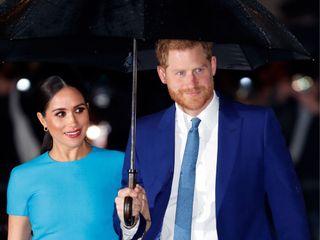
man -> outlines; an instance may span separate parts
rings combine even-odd
[[[216,70],[216,59],[211,53],[212,43],[183,40],[158,40],[156,50],[159,63],[157,70],[162,83],[167,85],[170,96],[176,102],[173,106],[160,112],[140,119],[137,123],[136,162],[138,174],[138,182],[145,188],[132,190],[123,188],[116,199],[117,213],[122,223],[115,215],[115,225],[119,234],[125,239],[138,239],[143,233],[146,219],[152,221],[150,229],[143,235],[144,239],[159,239],[163,240],[182,239],[239,240],[308,239],[308,233],[303,200],[300,188],[292,166],[292,162],[273,112],[267,108],[247,106],[225,99],[214,91],[214,77]],[[140,216],[135,213],[136,223],[131,229],[123,224],[123,197],[131,195],[138,203],[134,209],[141,212]],[[123,186],[127,186],[127,172],[129,168],[129,156],[130,152],[128,147],[127,156],[123,170]],[[190,163],[188,156],[194,155],[189,149],[190,141],[197,143],[190,148],[196,148],[196,163]],[[195,134],[189,142],[190,125],[197,121],[198,127],[193,125],[191,131]],[[148,203],[150,212],[145,208]],[[147,200],[142,196],[146,192]],[[186,168],[184,161],[189,161]]]

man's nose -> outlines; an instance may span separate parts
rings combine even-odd
[[[187,80],[188,84],[192,84],[192,85],[196,83],[197,82],[197,78],[195,74],[196,73],[191,72],[187,74]]]

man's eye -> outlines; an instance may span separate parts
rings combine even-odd
[[[185,72],[183,71],[178,71],[180,72],[176,72],[176,75],[180,76],[184,76]]]
[[[77,113],[81,113],[86,109],[84,107],[80,107],[78,108],[77,108],[75,112]]]
[[[201,73],[203,70],[203,68],[196,68],[195,71],[197,73]]]
[[[61,118],[65,116],[67,114],[64,112],[58,112],[54,115]]]

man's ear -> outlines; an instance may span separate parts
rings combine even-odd
[[[214,77],[216,73],[217,64],[217,61],[215,56],[212,56],[211,61],[211,63],[212,73]]]
[[[47,126],[47,124],[45,119],[43,115],[41,114],[43,113],[37,112],[37,117],[40,122],[43,126],[45,129]]]
[[[160,79],[163,84],[166,84],[167,83],[166,79],[166,75],[165,70],[163,67],[159,66],[157,66],[157,72]]]

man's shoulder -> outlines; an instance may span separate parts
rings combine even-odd
[[[175,106],[174,104],[169,107],[161,110],[157,112],[147,115],[138,118],[138,124],[156,124],[160,121],[165,120],[163,119],[168,119],[172,118],[173,119],[175,112]]]
[[[264,114],[269,111],[271,110],[271,108],[266,106],[262,106],[249,104],[226,98],[221,98],[220,101],[220,110],[226,110],[235,111],[240,115],[249,115],[254,114],[252,115],[260,114]]]

